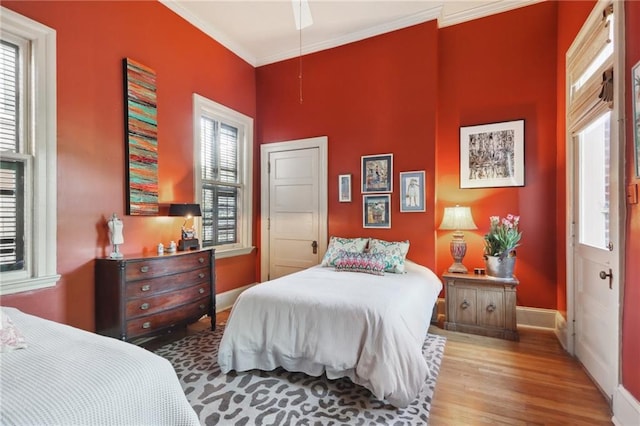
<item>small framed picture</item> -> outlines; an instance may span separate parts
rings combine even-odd
[[[339,202],[351,202],[351,174],[343,174],[338,176],[339,190]]]
[[[460,128],[460,188],[475,188],[524,186],[525,175],[524,164],[524,120],[513,121],[463,127]]]
[[[383,154],[379,155],[361,156],[362,193],[369,193],[392,192],[393,184],[392,180],[393,172],[393,154]]]
[[[400,212],[426,212],[425,201],[425,171],[400,172]]]
[[[383,195],[363,195],[363,228],[391,228],[391,213],[390,202],[391,194],[385,194]]]

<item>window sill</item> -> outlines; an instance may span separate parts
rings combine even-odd
[[[3,280],[2,284],[0,287],[0,295],[4,296],[17,293],[42,289],[52,287],[54,287],[61,276],[57,274],[47,276],[11,281],[8,282]]]
[[[215,255],[215,259],[220,259],[239,256],[250,254],[256,247],[250,246],[252,247],[233,248],[235,249],[217,250],[216,248]]]

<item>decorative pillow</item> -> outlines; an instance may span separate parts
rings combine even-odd
[[[5,313],[4,311],[1,311],[0,338],[0,353],[8,352],[17,349],[26,348],[27,346],[24,338],[20,332],[15,326],[9,317]]]
[[[335,263],[335,267],[336,271],[360,272],[375,275],[384,275],[385,262],[383,254],[358,253],[341,250],[338,258]]]
[[[335,262],[338,258],[341,250],[348,252],[353,252],[362,253],[369,240],[368,238],[344,238],[331,236],[327,250],[321,262],[321,266],[326,267],[331,266],[335,266]]]
[[[385,272],[398,273],[404,273],[405,269],[405,259],[409,249],[410,244],[408,240],[399,242],[389,242],[382,240],[371,238],[369,245],[369,253],[376,254],[381,254],[384,256],[385,268]]]

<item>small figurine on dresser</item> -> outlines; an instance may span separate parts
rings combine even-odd
[[[110,242],[113,246],[113,250],[109,257],[113,259],[122,259],[123,257],[122,253],[119,250],[119,245],[124,244],[123,229],[123,224],[122,220],[117,217],[116,213],[113,213],[107,224],[108,224]]]

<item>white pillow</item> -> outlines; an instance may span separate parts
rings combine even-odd
[[[17,349],[27,348],[25,340],[22,334],[15,326],[12,321],[4,311],[1,311],[0,332],[0,352],[2,353],[11,351]]]
[[[385,267],[385,272],[396,273],[405,273],[405,259],[409,249],[410,244],[409,241],[392,242],[371,238],[369,245],[369,253],[379,253],[384,255]]]
[[[340,256],[340,251],[362,253],[370,239],[366,238],[344,238],[332,236],[330,239],[327,250],[321,262],[322,267],[335,266],[336,261]]]

